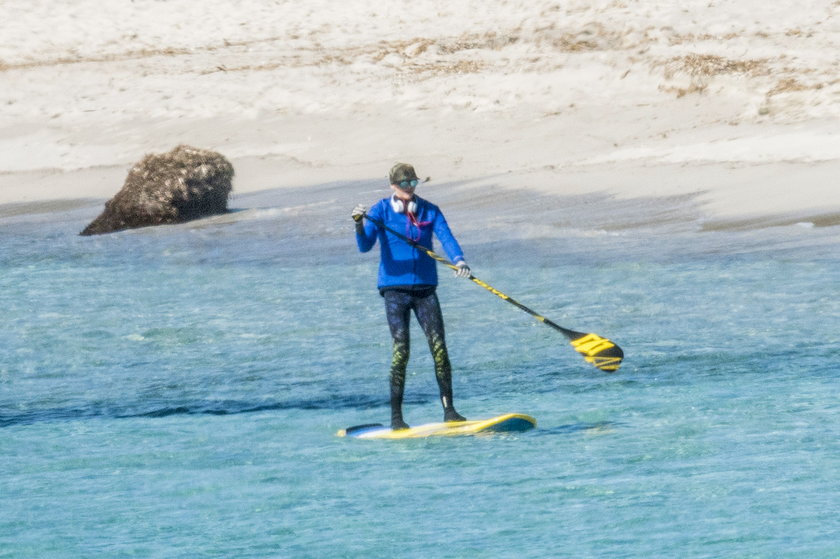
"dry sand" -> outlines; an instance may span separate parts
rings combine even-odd
[[[87,0],[60,3],[5,0],[0,7],[4,27],[0,55],[0,204],[83,198],[108,199],[119,190],[129,167],[149,152],[165,152],[181,142],[221,152],[236,166],[235,193],[348,180],[383,181],[394,160],[408,161],[438,182],[466,188],[490,184],[559,195],[605,193],[617,199],[684,196],[713,223],[767,224],[806,220],[822,225],[840,224],[840,56],[840,1],[764,3],[757,0],[665,2],[650,0],[552,2],[547,0],[474,2],[353,0],[336,2],[138,0],[108,4]]]

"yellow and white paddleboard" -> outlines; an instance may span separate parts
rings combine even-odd
[[[506,432],[519,432],[531,429],[536,426],[536,421],[533,417],[522,414],[511,413],[483,420],[476,420],[457,422],[449,422],[431,423],[396,431],[382,424],[371,424],[355,426],[337,431],[337,436],[344,436],[369,439],[395,439],[422,438],[434,436],[465,436]]]

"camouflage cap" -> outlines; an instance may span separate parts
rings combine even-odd
[[[389,173],[390,184],[397,184],[402,181],[407,180],[412,180],[419,179],[412,165],[405,163],[396,163],[391,169]]]

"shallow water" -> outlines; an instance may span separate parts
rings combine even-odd
[[[561,335],[469,282],[441,273],[441,289],[459,410],[470,419],[517,411],[537,417],[538,429],[518,435],[414,441],[367,441],[336,438],[338,428],[385,419],[389,340],[375,281],[376,256],[357,254],[348,213],[356,201],[375,200],[380,194],[360,185],[334,184],[303,191],[273,191],[235,198],[235,213],[190,224],[82,238],[76,235],[101,209],[97,203],[7,211],[0,217],[0,286],[5,326],[0,333],[0,454],[5,458],[0,480],[0,557],[578,557],[840,557],[837,473],[840,469],[836,383],[840,343],[837,228],[794,226],[742,231],[702,231],[702,224],[685,201],[553,200],[506,193],[494,207],[480,207],[462,187],[433,191],[428,197],[443,204],[477,276],[566,327],[605,335],[625,348],[626,362],[618,374],[603,374],[584,363]],[[440,420],[431,360],[416,328],[405,410],[409,424]],[[680,217],[665,225],[644,225],[663,211]]]

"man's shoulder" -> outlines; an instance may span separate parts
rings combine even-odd
[[[441,213],[440,207],[426,199],[416,196],[415,200],[418,205],[424,207],[428,210],[437,213]]]

